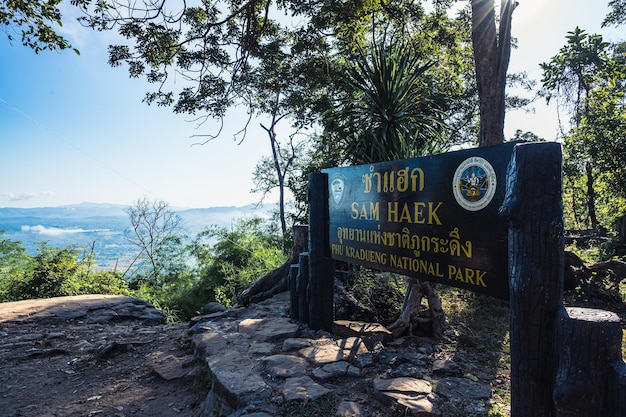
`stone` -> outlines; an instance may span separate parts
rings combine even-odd
[[[212,381],[212,387],[211,391],[217,396],[225,401],[228,405],[234,409],[239,408],[251,403],[264,401],[271,396],[271,389],[255,369],[250,364],[250,360],[245,358],[241,353],[235,350],[229,349],[224,352],[208,357],[206,361]]]
[[[288,378],[283,386],[282,391],[286,401],[302,400],[303,401],[312,401],[331,392],[329,389],[315,382],[307,376]]]
[[[30,334],[27,334],[19,337],[18,340],[23,342],[34,341],[40,340],[44,338],[44,335],[39,333],[34,333]]]
[[[343,417],[361,417],[367,415],[360,405],[361,404],[355,403],[357,402],[342,400],[337,407],[336,416]]]
[[[432,370],[434,374],[442,375],[457,376],[462,376],[463,372],[460,366],[455,362],[451,360],[436,360],[433,362],[433,366]]]
[[[361,354],[368,353],[369,351],[364,342],[361,338],[357,337],[347,337],[349,338],[339,339],[335,342],[340,348],[347,352],[350,358],[354,358]]]
[[[442,416],[435,404],[435,400],[433,396],[426,395],[414,396],[416,397],[408,396],[404,396],[397,399],[398,406],[399,405],[406,408],[406,410],[410,415],[418,417],[438,417]]]
[[[333,322],[332,330],[333,334],[343,338],[352,337],[360,337],[370,349],[371,349],[380,342],[386,342],[392,340],[393,336],[392,332],[382,325],[377,323],[369,323],[356,321],[342,320],[338,320]]]
[[[327,364],[320,368],[313,370],[313,375],[317,380],[324,381],[328,380],[332,378],[343,377],[356,377],[360,376],[360,369],[354,366],[347,362],[343,361],[340,361]]]
[[[205,305],[204,305],[202,313],[205,315],[209,315],[210,314],[223,312],[227,310],[223,305],[218,302],[210,302]]]
[[[192,369],[187,366],[191,363],[192,357],[177,357],[173,355],[166,355],[161,351],[151,355],[153,369],[159,376],[167,381],[183,378],[191,373]]]
[[[117,322],[125,320],[140,320],[146,325],[156,325],[164,323],[166,316],[163,312],[156,309],[147,301],[132,297],[113,295],[106,295],[94,294],[88,295],[56,297],[36,300],[28,300],[5,303],[0,303],[0,322],[21,322],[26,323],[38,321],[44,323],[57,323],[69,320],[86,319],[88,323],[100,323]]]
[[[270,319],[252,319],[252,318],[241,320],[238,325],[238,331],[245,334],[248,334],[256,340],[262,342],[270,342],[282,339],[294,337],[298,330],[298,325],[283,317],[278,317]]]
[[[357,357],[355,362],[358,367],[362,369],[367,367],[374,366],[375,364],[374,358],[374,354],[370,353],[364,353],[366,354],[362,354]]]
[[[190,327],[198,326],[199,324],[216,320],[227,316],[228,311],[224,311],[222,312],[216,312],[209,314],[202,315],[196,316],[191,318],[189,323]]]
[[[297,338],[286,338],[283,343],[282,350],[285,352],[289,352],[305,348],[306,347],[310,347],[313,343],[311,339]]]
[[[436,417],[441,416],[434,403],[436,398],[432,395],[432,387],[429,382],[421,379],[402,377],[391,379],[377,379],[373,380],[375,398],[386,404],[398,404],[405,408],[412,416],[427,417]]]
[[[398,377],[400,378],[386,379],[373,379],[373,388],[375,393],[392,392],[408,394],[428,394],[432,393],[432,385],[426,380],[408,377]]]
[[[192,338],[192,343],[194,347],[194,351],[197,358],[204,359],[205,357],[213,355],[225,350],[228,344],[226,340],[220,333],[214,332],[203,333],[195,334]]]
[[[393,368],[390,374],[391,378],[403,377],[407,377],[422,378],[424,377],[424,373],[423,369],[411,363],[403,363]]]
[[[328,340],[326,342],[307,347],[299,350],[299,354],[307,359],[314,364],[319,365],[344,360],[350,360],[355,359],[358,355],[368,353],[368,351],[360,338],[347,338],[345,339],[340,339],[336,341]]]
[[[307,368],[307,362],[305,359],[291,355],[274,355],[266,357],[260,359],[263,364],[265,369],[272,377],[277,378],[275,377],[285,378],[305,375]]]
[[[382,364],[389,365],[399,365],[402,361],[400,354],[392,351],[384,350],[379,352],[376,356],[377,361]]]
[[[457,398],[481,400],[485,400],[490,398],[492,394],[491,386],[477,382],[475,382],[465,378],[453,377],[448,377],[439,379],[436,385],[436,393],[439,395],[450,398]]]
[[[270,343],[262,342],[253,342],[248,349],[248,352],[252,354],[267,356],[271,354],[273,352],[274,348],[274,344]]]

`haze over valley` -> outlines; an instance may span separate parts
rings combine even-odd
[[[0,229],[6,232],[0,239],[20,240],[29,254],[35,254],[38,244],[44,242],[51,247],[61,248],[72,246],[90,252],[93,245],[95,258],[99,268],[118,269],[126,268],[137,253],[137,248],[128,242],[124,232],[131,226],[125,210],[127,206],[110,204],[80,203],[82,204],[53,207],[23,208],[0,208]],[[209,226],[230,227],[234,221],[240,218],[268,217],[275,206],[270,204],[258,207],[256,205],[183,209],[173,209],[182,219],[182,224],[188,235],[192,237]]]

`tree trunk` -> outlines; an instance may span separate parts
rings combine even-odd
[[[617,236],[618,243],[619,242],[623,244],[626,244],[626,215],[625,215],[618,217],[615,222],[615,229]]]
[[[433,284],[429,282],[412,278],[408,278],[407,289],[400,314],[398,318],[388,329],[392,332],[394,339],[406,334],[412,335],[414,326],[422,326],[424,321],[428,321],[430,325],[430,332],[434,338],[438,338],[442,337],[447,325],[440,297]],[[421,302],[425,296],[428,301],[430,316],[427,320],[420,316]]]
[[[479,98],[480,122],[479,146],[489,146],[504,143],[505,94],[506,76],[510,59],[512,14],[517,4],[512,0],[501,0],[499,33],[496,32],[496,25],[494,0],[472,0],[472,40]]]
[[[595,196],[594,179],[593,170],[591,162],[587,162],[585,166],[586,173],[587,177],[587,206],[589,218],[592,227],[595,228],[598,226],[598,222],[597,217],[595,206]]]
[[[255,303],[271,297],[276,294],[288,290],[288,283],[291,265],[298,263],[300,253],[308,251],[308,226],[293,226],[294,241],[290,255],[283,265],[269,272],[265,275],[257,280],[251,283],[237,296],[238,305],[245,306],[252,302]]]

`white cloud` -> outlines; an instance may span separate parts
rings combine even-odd
[[[47,227],[42,225],[38,225],[32,226],[24,225],[20,227],[23,232],[30,232],[43,235],[52,236],[58,236],[68,234],[84,233],[103,232],[109,232],[109,229],[93,229],[71,228],[67,228]]]
[[[3,197],[4,195],[8,201],[20,201],[31,200],[40,197],[50,197],[54,196],[54,192],[50,191],[44,191],[42,192],[29,192],[19,193],[7,192],[3,193]]]

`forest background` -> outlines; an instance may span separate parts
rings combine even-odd
[[[259,218],[242,219],[229,228],[213,227],[187,237],[178,215],[163,200],[140,198],[126,210],[129,222],[126,239],[136,248],[132,270],[95,270],[93,255],[87,248],[39,246],[35,254],[27,254],[21,242],[9,239],[0,240],[0,301],[98,292],[137,295],[168,311],[174,319],[185,319],[213,299],[231,307],[244,286],[282,264],[290,248],[290,225],[306,221],[306,174],[328,167],[418,156],[482,144],[480,88],[475,58],[476,34],[494,32],[494,42],[516,43],[502,37],[505,6],[514,14],[515,3],[503,0],[499,11],[493,1],[410,1],[386,2],[359,0],[347,4],[321,1],[246,1],[202,2],[182,8],[167,1],[145,4],[145,9],[106,1],[75,0],[70,3],[81,13],[81,23],[98,31],[116,30],[125,41],[109,47],[109,64],[128,68],[130,77],[144,78],[155,86],[144,101],[204,120],[223,118],[230,107],[244,107],[248,115],[265,115],[268,121],[262,125],[273,153],[259,162],[254,173],[255,189],[263,195],[277,189],[279,202],[276,214],[269,222]],[[577,27],[568,32],[564,46],[542,67],[542,78],[538,83],[522,73],[506,75],[506,111],[530,107],[535,99],[556,102],[559,109],[560,140],[563,144],[565,223],[567,230],[589,229],[606,237],[601,242],[577,251],[587,260],[624,257],[623,244],[615,230],[615,222],[626,214],[626,97],[626,42],[610,43]],[[1,4],[0,18],[8,38],[43,54],[50,50],[73,50],[73,46],[53,29],[63,20],[56,0]],[[626,16],[626,1],[613,0],[603,25],[623,26]],[[477,5],[502,13],[498,26],[488,24],[481,29],[473,19]],[[509,140],[543,140],[531,131],[518,131]],[[243,124],[240,138],[245,139],[247,124]]]

